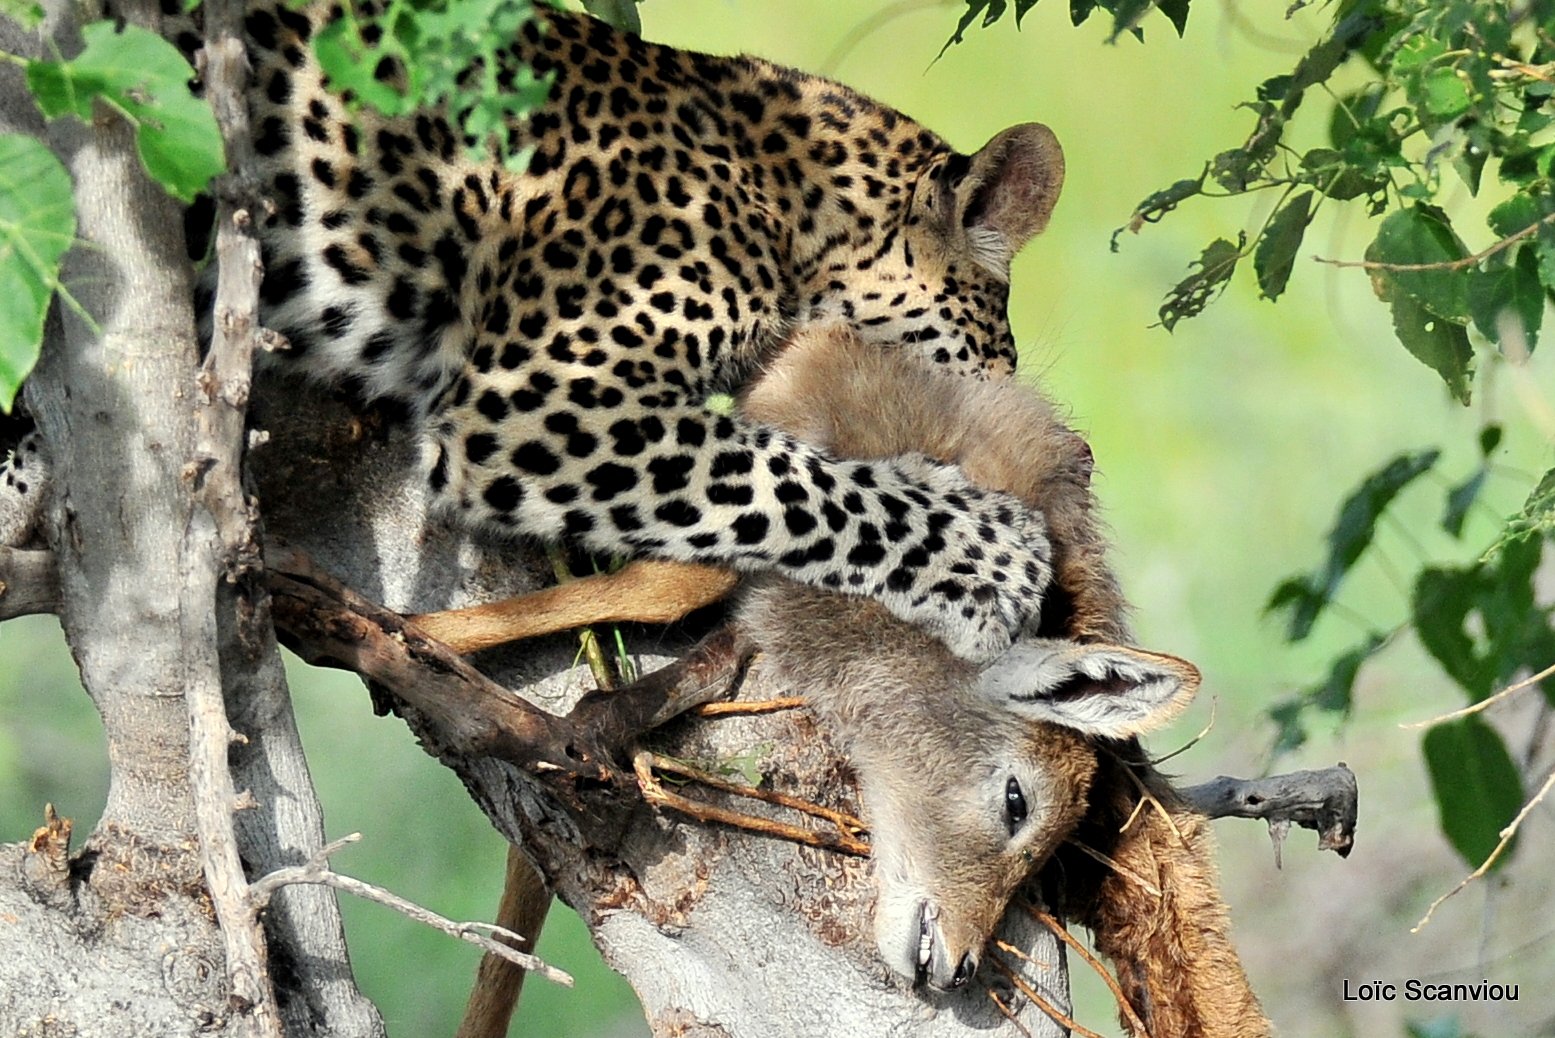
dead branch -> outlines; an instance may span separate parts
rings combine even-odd
[[[547,964],[536,956],[520,951],[493,938],[501,937],[511,941],[525,941],[523,936],[497,925],[477,922],[455,922],[375,885],[332,871],[328,865],[328,857],[346,845],[360,839],[360,834],[351,834],[326,846],[302,865],[278,869],[255,881],[251,887],[251,903],[256,917],[278,889],[295,884],[325,885],[389,907],[415,921],[468,942],[556,983],[571,987],[574,982],[570,975]]]
[[[1357,816],[1358,789],[1354,773],[1342,762],[1335,767],[1314,771],[1302,771],[1259,779],[1240,779],[1223,776],[1202,784],[1180,789],[1180,796],[1191,810],[1208,818],[1234,817],[1260,818],[1269,823],[1276,850],[1276,863],[1283,833],[1292,824],[1317,831],[1319,850],[1332,850],[1346,858],[1353,845]]]
[[[217,193],[216,242],[218,278],[212,341],[196,380],[193,447],[182,474],[191,496],[181,553],[179,609],[183,645],[205,649],[186,655],[185,695],[190,719],[190,770],[202,868],[220,926],[234,998],[248,1007],[250,1033],[281,1038],[281,1012],[270,980],[266,940],[253,908],[232,817],[240,804],[229,764],[229,748],[242,738],[231,728],[226,711],[224,671],[218,652],[220,610],[240,608],[231,588],[258,565],[257,515],[242,490],[245,423],[257,340],[259,288],[264,270],[250,215],[259,198],[248,173],[253,160],[245,95],[249,66],[242,38],[243,4],[234,0],[215,0],[206,6],[207,34],[201,70],[232,170]],[[248,602],[244,611],[250,625],[264,606]]]

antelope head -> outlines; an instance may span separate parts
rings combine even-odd
[[[860,780],[865,817],[871,829],[877,893],[875,935],[883,960],[899,975],[938,990],[962,987],[975,974],[983,949],[1014,894],[1074,828],[1085,811],[1096,760],[1095,739],[1121,739],[1160,726],[1181,710],[1198,686],[1198,670],[1178,658],[1118,646],[1039,640],[1020,644],[960,688],[895,699],[889,725],[846,726],[848,750]]]

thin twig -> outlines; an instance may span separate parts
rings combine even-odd
[[[1420,729],[1459,719],[1481,712],[1494,704],[1555,674],[1555,663],[1543,670],[1511,685],[1488,697],[1467,707],[1422,721],[1400,724],[1401,729]]]
[[[1099,1034],[1085,1027],[1060,1010],[1018,976],[1008,964],[996,958],[993,964],[1024,995],[1045,1014],[1072,1033],[1087,1038],[1104,1038]]]
[[[1033,1038],[1030,1032],[992,988],[985,988],[986,992],[1004,1017],[1014,1025],[1027,1038]]]
[[[802,697],[783,697],[765,700],[704,703],[689,712],[694,716],[705,718],[758,715],[802,708],[808,702]]]
[[[570,988],[575,982],[570,975],[547,964],[539,958],[493,939],[496,935],[509,940],[526,941],[523,936],[494,924],[479,922],[456,922],[375,885],[332,871],[328,865],[328,857],[345,845],[360,840],[360,834],[353,833],[328,845],[302,865],[277,869],[255,881],[249,889],[255,912],[264,907],[276,891],[288,885],[309,884],[328,886],[389,907],[415,921],[478,946],[489,953],[498,955],[529,971]]]
[[[1511,823],[1500,831],[1500,838],[1496,846],[1482,864],[1466,877],[1454,888],[1433,901],[1425,914],[1410,932],[1417,933],[1427,925],[1440,905],[1466,888],[1471,882],[1484,876],[1499,858],[1516,834],[1522,822],[1535,807],[1541,803],[1555,785],[1555,770],[1552,770],[1538,791],[1524,806]]]
[[[1211,732],[1215,724],[1218,707],[1218,697],[1211,698],[1211,713],[1210,717],[1202,729],[1192,738],[1183,745],[1172,751],[1160,757],[1152,758],[1151,762],[1153,766],[1158,766],[1185,752],[1194,746]],[[1122,830],[1126,831],[1132,820],[1132,815],[1129,823],[1125,823]]]
[[[1136,872],[1126,867],[1110,856],[1072,837],[1065,842],[1078,850],[1121,875],[1131,880],[1153,896],[1158,898],[1162,896],[1162,891]]]
[[[1048,929],[1070,948],[1098,974],[1110,989],[1136,1038],[1150,1038],[1143,1022],[1125,996],[1116,979],[1085,947],[1070,934],[1065,926],[1050,914],[1028,902],[1019,902],[1020,906],[1038,922]]]
[[[701,821],[710,821],[807,845],[863,857],[869,854],[869,844],[853,833],[863,830],[863,823],[851,816],[780,794],[734,785],[658,757],[643,750],[634,759],[634,767],[644,799],[657,807],[667,807]],[[813,830],[731,810],[678,795],[667,791],[653,773],[655,767],[691,777],[723,791],[784,806],[830,821],[840,829],[835,833]]]
[[[1345,261],[1313,256],[1314,261],[1340,268],[1356,268],[1394,272],[1429,271],[1456,271],[1472,267],[1536,233],[1540,229],[1555,222],[1554,212],[1513,234],[1499,240],[1476,254],[1455,260],[1426,263],[1397,264],[1378,261]]]
[[[1141,796],[1163,820],[1174,835],[1180,845],[1186,846],[1186,840],[1171,814],[1131,768],[1124,767],[1124,771],[1132,780],[1139,791]],[[1119,832],[1127,831],[1127,824]],[[1134,816],[1130,815],[1131,822]]]

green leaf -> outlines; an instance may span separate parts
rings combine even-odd
[[[1287,640],[1298,641],[1308,636],[1316,619],[1332,600],[1344,577],[1372,541],[1378,519],[1405,487],[1435,464],[1440,452],[1432,449],[1397,455],[1385,466],[1369,475],[1344,501],[1328,537],[1329,554],[1322,567],[1311,575],[1287,580],[1277,588],[1265,608],[1266,613],[1287,608],[1291,611]]]
[[[1464,567],[1431,567],[1419,574],[1412,596],[1413,620],[1420,642],[1474,701],[1480,701],[1530,663],[1555,660],[1555,631],[1550,630],[1550,609],[1536,603],[1534,575],[1542,558],[1542,543],[1536,540],[1510,545],[1492,564],[1480,562]]]
[[[937,57],[942,56],[951,45],[963,42],[965,32],[977,19],[980,15],[984,15],[990,4],[990,0],[965,0],[967,8],[962,14],[952,35],[942,47]],[[986,19],[984,25],[989,24]],[[1001,1],[1000,7],[1004,6]]]
[[[26,135],[0,134],[0,409],[9,413],[18,390],[38,359],[47,309],[57,285],[60,260],[72,243],[76,229],[71,180],[65,168],[43,143]]]
[[[1441,522],[1442,528],[1455,538],[1461,537],[1462,529],[1469,509],[1477,498],[1488,476],[1488,468],[1481,466],[1463,482],[1451,489],[1447,497],[1445,510]]]
[[[1196,316],[1224,288],[1242,255],[1245,240],[1235,244],[1225,239],[1218,239],[1206,248],[1194,265],[1199,269],[1180,282],[1169,294],[1159,311],[1162,325],[1170,332],[1181,319]]]
[[[1188,198],[1203,194],[1204,174],[1196,179],[1182,179],[1162,190],[1152,194],[1139,203],[1127,225],[1116,229],[1112,234],[1110,247],[1113,252],[1119,251],[1118,239],[1125,230],[1136,233],[1147,223],[1157,222]]]
[[[583,0],[583,6],[590,15],[606,22],[618,29],[640,35],[642,31],[641,17],[637,6],[640,0]]]
[[[1433,314],[1397,286],[1389,273],[1373,273],[1373,284],[1380,297],[1390,305],[1395,331],[1400,341],[1412,355],[1439,374],[1456,400],[1465,405],[1470,402],[1471,392],[1473,351],[1464,328],[1460,325]]]
[[[1185,34],[1186,24],[1189,14],[1190,0],[1158,0],[1157,6],[1173,25],[1180,38]]]
[[[1365,168],[1351,164],[1343,154],[1331,148],[1313,148],[1302,157],[1303,181],[1314,186],[1326,196],[1339,200],[1348,200],[1363,194],[1372,194],[1380,191],[1387,185],[1386,177],[1369,171]]]
[[[1139,24],[1148,12],[1156,5],[1156,0],[1114,0],[1104,6],[1110,6],[1115,19],[1107,42],[1114,43],[1125,32],[1131,32],[1140,37]]]
[[[1419,95],[1421,106],[1430,114],[1444,120],[1459,116],[1470,107],[1470,94],[1468,86],[1453,67],[1436,67],[1421,77],[1419,83],[1420,91]]]
[[[1423,736],[1422,747],[1439,813],[1441,828],[1456,851],[1475,868],[1485,861],[1498,843],[1500,831],[1509,824],[1521,808],[1524,795],[1520,776],[1500,735],[1478,717],[1472,716],[1435,726]],[[1491,868],[1503,867],[1515,849],[1515,842]]]
[[[208,103],[192,94],[189,84],[195,73],[173,45],[145,29],[130,25],[117,28],[112,21],[97,21],[83,28],[84,49],[76,58],[65,62],[29,61],[26,68],[28,84],[45,115],[51,119],[70,114],[86,122],[92,119],[94,102],[100,100],[129,119],[136,129],[137,148],[148,173],[174,196],[188,203],[225,167],[220,134]]]
[[[1278,727],[1273,750],[1279,754],[1295,749],[1306,741],[1307,735],[1304,720],[1307,709],[1314,709],[1346,715],[1352,710],[1354,685],[1360,667],[1386,643],[1386,636],[1373,632],[1360,644],[1332,660],[1328,674],[1321,682],[1302,690],[1295,697],[1272,707],[1268,714]]]
[[[35,29],[42,22],[45,13],[41,5],[33,0],[0,0],[0,17],[8,18],[17,23],[25,30]]]
[[[1539,483],[1530,494],[1522,509],[1509,518],[1505,527],[1498,538],[1481,557],[1481,561],[1490,561],[1513,546],[1535,537],[1547,537],[1555,535],[1555,469],[1550,469],[1543,476]]]
[[[1388,269],[1377,274],[1399,286],[1430,313],[1461,325],[1470,321],[1463,267],[1453,265],[1467,257],[1467,251],[1452,229],[1447,214],[1432,206],[1416,204],[1390,213],[1383,221],[1375,240],[1365,253],[1367,261],[1388,265],[1392,268],[1434,265],[1435,269]]]
[[[1449,567],[1429,567],[1421,571],[1416,580],[1412,595],[1413,625],[1422,644],[1448,675],[1467,692],[1473,701],[1479,701],[1489,694],[1492,681],[1472,635],[1467,631],[1467,621],[1483,588],[1483,571],[1477,566],[1465,568]]]
[[[1293,268],[1296,255],[1312,216],[1313,192],[1307,191],[1287,202],[1270,220],[1258,245],[1254,255],[1255,270],[1263,298],[1273,300],[1283,293]]]
[[[1347,714],[1353,709],[1353,688],[1359,669],[1386,642],[1383,635],[1372,632],[1364,642],[1333,660],[1328,674],[1322,683],[1310,689],[1303,695],[1313,706],[1326,711]]]
[[[1491,342],[1500,344],[1505,336],[1514,336],[1524,350],[1531,352],[1535,347],[1544,309],[1545,293],[1538,274],[1536,253],[1531,249],[1519,249],[1517,259],[1512,265],[1468,272],[1468,303],[1476,328]]]

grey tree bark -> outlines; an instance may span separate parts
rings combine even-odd
[[[304,860],[321,845],[322,818],[298,741],[275,644],[265,622],[241,622],[241,611],[264,608],[247,587],[229,584],[216,551],[190,558],[191,486],[184,467],[196,454],[197,354],[179,209],[143,172],[128,125],[106,114],[88,126],[65,120],[45,128],[13,65],[0,69],[0,128],[46,138],[73,174],[81,245],[70,253],[62,276],[102,332],[65,312],[51,322],[44,356],[27,386],[27,401],[50,448],[56,486],[43,527],[53,556],[58,612],[87,689],[103,720],[112,776],[104,815],[73,858],[63,854],[68,831],[44,829],[31,841],[0,850],[0,1034],[169,1035],[204,1033],[230,1022],[234,1033],[245,1031],[225,965],[225,951],[202,872],[190,762],[190,715],[185,695],[193,671],[213,675],[233,723],[247,740],[230,754],[231,782],[257,805],[238,821],[243,861],[256,873]],[[323,890],[299,886],[277,896],[264,925],[271,963],[307,965],[272,971],[288,1034],[382,1035],[378,1013],[355,991],[334,899]],[[0,46],[14,54],[73,53],[77,29],[61,3],[40,35],[27,34],[0,18]],[[208,616],[190,618],[186,585],[204,589]],[[192,618],[213,636],[193,644],[183,629]],[[231,803],[212,805],[230,828]]]
[[[55,491],[44,527],[57,581],[57,607],[87,688],[103,719],[113,777],[103,818],[73,856],[59,824],[0,852],[0,1033],[35,1035],[265,1034],[262,1007],[249,986],[273,984],[282,1033],[380,1036],[383,1023],[354,987],[332,892],[313,886],[286,887],[268,907],[258,960],[242,963],[241,935],[212,907],[211,834],[229,819],[249,878],[309,860],[323,844],[324,825],[303,761],[262,593],[251,576],[230,582],[218,524],[207,526],[187,464],[198,456],[199,366],[177,207],[141,171],[128,127],[115,118],[42,127],[13,67],[0,68],[0,128],[45,136],[76,178],[81,237],[64,277],[101,326],[101,336],[68,314],[56,321],[26,397],[54,459]],[[661,815],[630,797],[595,817],[570,811],[550,786],[501,759],[460,756],[434,722],[401,707],[424,744],[457,772],[498,830],[530,855],[555,892],[583,915],[607,961],[634,984],[655,1034],[696,1036],[1057,1035],[1066,1032],[1020,995],[1002,994],[1020,1023],[1005,1019],[983,982],[958,995],[925,998],[889,976],[874,954],[866,861]],[[267,533],[293,543],[362,594],[403,613],[445,608],[539,587],[550,568],[529,548],[482,542],[431,518],[409,431],[362,435],[360,423],[320,394],[261,383],[254,420],[270,437],[252,456]],[[678,724],[653,736],[655,748],[682,759],[715,762],[756,754],[772,784],[822,803],[851,801],[848,769],[804,713]],[[528,700],[559,714],[592,686],[566,638],[486,653],[481,668]],[[207,678],[224,696],[228,723],[245,738],[229,754],[231,786],[255,806],[238,811],[192,779],[189,695]],[[1031,919],[1014,912],[1001,937],[1032,957],[1010,964],[1029,986],[1068,1011],[1064,949]],[[690,646],[688,637],[643,630],[630,635],[638,667],[655,668]],[[6,50],[37,53],[41,44],[0,21]],[[782,694],[756,668],[743,694],[754,699]],[[60,16],[46,32],[68,54],[73,28]]]

